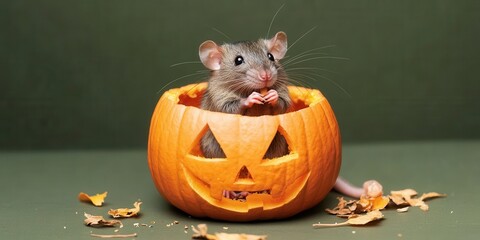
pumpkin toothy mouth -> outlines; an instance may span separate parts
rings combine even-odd
[[[266,210],[273,209],[286,204],[292,201],[299,194],[306,184],[311,173],[308,171],[298,175],[295,179],[291,179],[290,183],[284,188],[279,189],[275,188],[269,188],[249,190],[252,186],[247,183],[242,184],[233,188],[219,188],[221,184],[210,184],[202,180],[190,171],[185,165],[181,165],[184,174],[188,183],[192,190],[204,200],[215,206],[228,210],[236,212],[247,212],[252,211],[255,209],[262,209]]]
[[[271,190],[269,188],[268,190],[254,191],[241,191],[223,190],[222,193],[223,197],[229,199],[237,200],[241,201],[245,201],[248,196],[252,194],[264,194],[269,195],[271,194]]]

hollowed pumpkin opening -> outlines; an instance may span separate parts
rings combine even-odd
[[[179,94],[178,99],[178,103],[186,106],[190,106],[199,108],[201,104],[201,100],[204,93],[206,89],[206,85],[201,85],[199,84],[184,92]],[[292,87],[288,90],[290,90],[290,96],[292,100],[292,104],[290,108],[289,108],[287,112],[297,111],[308,107],[312,102],[312,98],[304,97],[310,93],[301,88]]]

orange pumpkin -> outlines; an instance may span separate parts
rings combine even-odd
[[[339,129],[333,111],[324,96],[318,90],[289,86],[292,107],[286,114],[253,117],[207,111],[199,108],[202,95],[207,86],[207,82],[169,90],[162,95],[154,111],[151,122],[148,149],[148,162],[153,180],[158,190],[171,204],[193,216],[235,221],[243,221],[286,218],[314,206],[320,202],[332,188],[339,173],[341,161],[341,145]],[[203,157],[200,148],[200,140],[209,128],[227,156],[225,159],[211,159]],[[289,154],[278,158],[270,159],[262,159],[277,131],[285,137],[289,146]],[[246,191],[250,193],[244,201],[227,198],[221,194],[225,191]]]

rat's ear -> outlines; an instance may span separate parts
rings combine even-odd
[[[209,40],[202,43],[199,48],[199,55],[200,59],[204,66],[211,70],[219,70],[221,65],[220,65],[222,61],[222,55],[221,48],[214,42],[210,40]]]
[[[285,32],[279,31],[281,32],[276,33],[276,35],[270,39],[266,40],[266,43],[268,48],[270,52],[274,57],[276,59],[282,59],[285,55],[287,51],[287,36]]]

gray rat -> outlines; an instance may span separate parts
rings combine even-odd
[[[251,116],[271,115],[285,113],[291,104],[287,86],[287,74],[278,61],[284,57],[287,50],[287,35],[283,32],[278,32],[272,39],[260,39],[256,41],[245,41],[234,43],[228,43],[218,46],[214,41],[207,41],[201,44],[199,48],[200,59],[205,66],[212,71],[208,86],[202,98],[201,108],[206,110]],[[205,156],[211,158],[224,158],[225,154],[209,130],[201,140],[201,148]],[[277,133],[265,155],[265,158],[274,158],[288,154],[288,147],[285,139],[281,134]]]
[[[203,42],[199,48],[200,59],[204,66],[211,70],[211,75],[208,81],[208,86],[202,98],[201,108],[205,110],[251,116],[271,115],[285,113],[291,104],[288,89],[288,78],[285,70],[279,61],[284,57],[287,51],[287,35],[283,32],[278,32],[270,39],[260,39],[256,41],[244,41],[219,45],[210,40]],[[201,140],[201,150],[206,158],[225,158],[225,154],[209,129]],[[265,154],[265,158],[274,158],[283,156],[288,154],[288,146],[286,140],[281,134],[277,133]],[[369,185],[362,188],[355,187],[338,176],[334,189],[348,196],[359,197],[363,194],[369,195]],[[247,192],[224,191],[224,197],[235,199],[245,199],[248,194]],[[375,181],[375,186],[380,185]],[[372,182],[368,180],[365,184]]]

